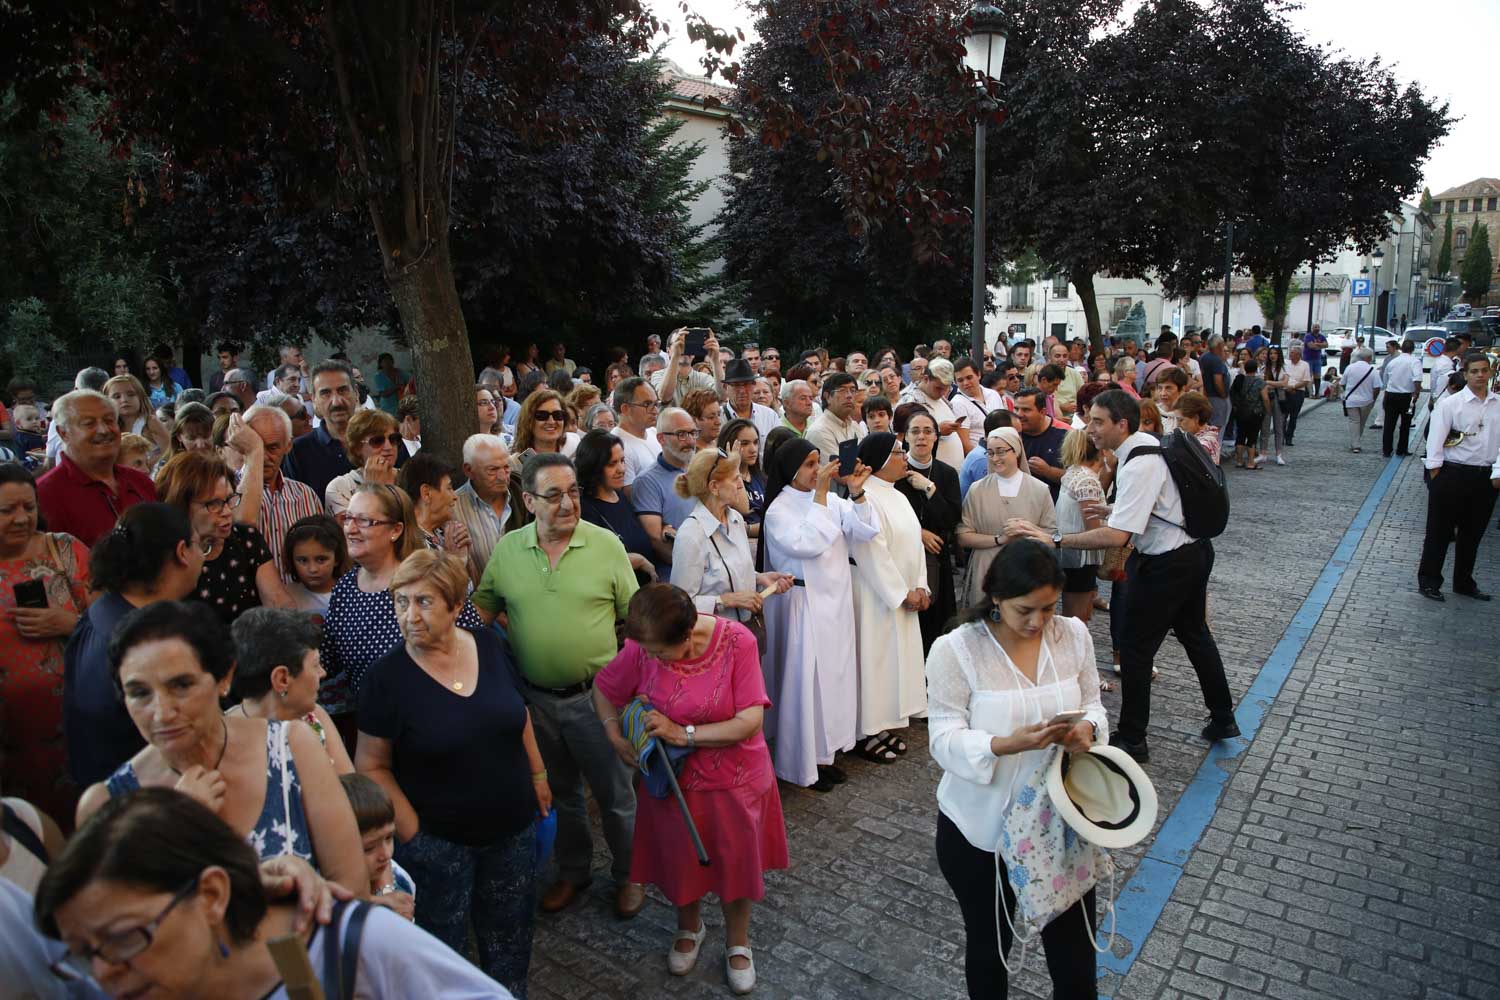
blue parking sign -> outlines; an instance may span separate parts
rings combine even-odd
[[[1356,297],[1368,297],[1371,293],[1371,279],[1354,279],[1352,282],[1352,295]]]

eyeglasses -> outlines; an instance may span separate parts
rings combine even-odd
[[[668,437],[677,439],[679,442],[688,439],[695,439],[698,433],[696,429],[687,429],[689,430],[669,431],[663,431],[658,433],[658,437]]]
[[[397,433],[391,433],[387,435],[373,435],[365,439],[365,443],[367,447],[378,448],[383,444],[388,443],[394,447],[400,446],[402,442],[401,434]]]
[[[995,448],[987,449],[986,454],[992,458],[998,458],[1008,454],[1014,454],[1014,449],[1007,446],[1002,446]]]
[[[779,360],[780,356],[778,352],[770,351],[768,352],[762,352],[762,360]]]
[[[146,924],[105,937],[97,947],[84,947],[80,949],[71,949],[49,967],[54,975],[63,980],[72,981],[91,976],[93,963],[96,958],[113,965],[124,964],[145,952],[153,942],[155,933],[172,910],[196,891],[199,879],[195,877],[179,890],[155,918]]]
[[[625,406],[633,406],[650,410],[657,410],[661,407],[659,401],[652,400],[647,402],[629,401],[622,404]]]
[[[241,504],[242,494],[235,492],[224,498],[217,498],[209,500],[192,502],[202,505],[209,513],[217,515],[221,513],[226,509],[235,509]]]
[[[714,473],[720,461],[729,458],[728,454],[722,448],[717,450],[717,453],[709,472],[708,481],[712,482]]]
[[[564,422],[565,418],[563,410],[536,410],[533,415],[533,419],[538,422]]]
[[[531,495],[553,507],[559,506],[565,496],[576,506],[581,500],[581,490],[576,486],[565,490],[559,490],[546,493],[531,493]]]
[[[477,401],[477,406],[484,407],[495,408],[497,405],[496,401],[492,399],[482,399]]]
[[[352,523],[361,529],[367,530],[379,525],[394,525],[400,522],[386,519],[380,519],[359,515],[353,515],[346,512],[341,512],[335,516],[335,520],[342,526],[346,526]]]

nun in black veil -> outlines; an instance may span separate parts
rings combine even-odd
[[[907,476],[894,486],[910,503],[920,523],[927,562],[927,577],[931,594],[929,606],[919,613],[924,655],[957,615],[955,557],[957,552],[956,529],[962,515],[962,499],[958,472],[935,457],[938,434],[937,421],[924,408],[903,406],[897,410],[894,429],[906,444]]]
[[[774,740],[773,757],[777,777],[794,784],[825,792],[842,781],[842,772],[833,766],[834,754],[851,749],[856,741],[858,685],[857,636],[853,604],[850,545],[868,541],[879,533],[879,522],[863,493],[872,471],[860,462],[847,481],[849,499],[839,497],[831,490],[838,459],[822,462],[818,450],[803,439],[783,443],[771,457],[758,569],[791,574],[795,582],[791,592],[766,604],[768,647],[763,662],[772,707],[766,718],[766,735]]]

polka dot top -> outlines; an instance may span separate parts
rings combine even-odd
[[[205,563],[198,582],[197,599],[210,605],[224,624],[229,625],[243,612],[261,605],[255,574],[262,565],[273,562],[273,557],[259,530],[254,526],[235,524],[218,557]]]
[[[320,656],[326,675],[321,684],[318,702],[325,710],[334,715],[353,712],[357,709],[362,681],[367,670],[403,641],[389,591],[365,592],[358,587],[358,567],[339,578],[329,597]],[[486,626],[467,599],[457,621],[457,627],[478,630]]]

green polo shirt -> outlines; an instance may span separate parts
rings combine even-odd
[[[569,687],[591,677],[617,655],[615,620],[623,619],[638,585],[624,546],[613,532],[581,520],[555,569],[539,545],[535,522],[505,534],[495,546],[477,589],[471,594],[471,603],[489,613],[507,612],[507,633],[521,673],[530,683],[549,688]]]

